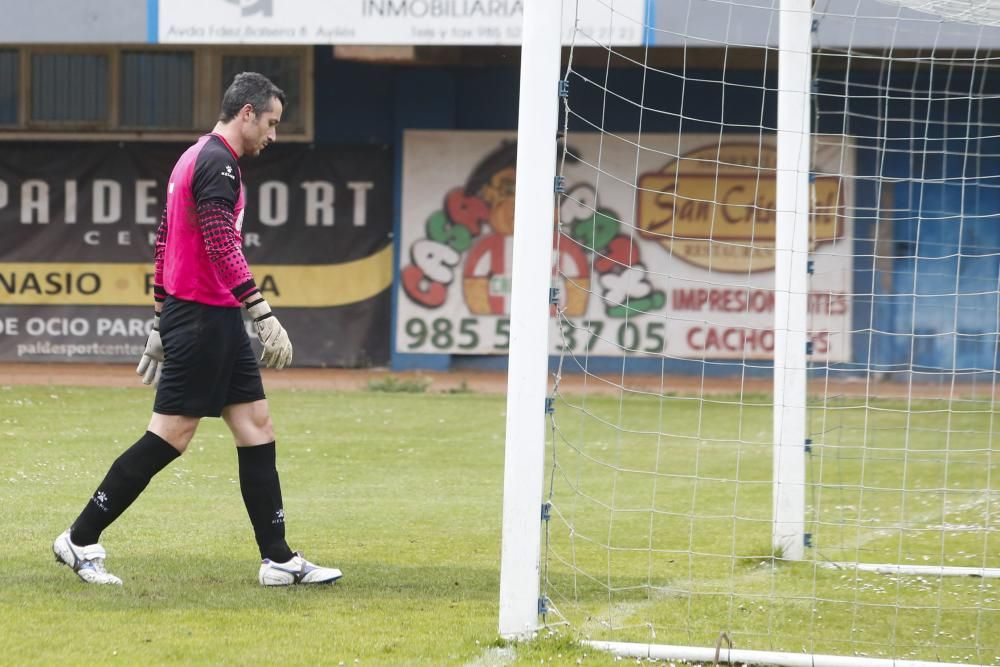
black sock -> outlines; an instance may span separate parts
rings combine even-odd
[[[117,458],[90,500],[71,527],[71,539],[73,543],[82,546],[97,543],[102,532],[124,512],[147,486],[152,477],[180,455],[176,449],[154,433],[147,431],[139,440]]]
[[[276,461],[275,445],[273,441],[262,445],[237,448],[239,467],[240,488],[262,558],[266,558],[276,562],[285,562],[294,557],[285,539],[284,513]]]

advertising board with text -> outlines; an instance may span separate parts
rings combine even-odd
[[[162,43],[199,43],[389,45],[519,45],[522,39],[523,0],[308,0],[159,0],[158,19],[158,41]],[[641,45],[644,41],[648,0],[575,0],[564,3],[562,33],[563,44],[575,43],[582,46]]]
[[[0,361],[103,361],[138,362],[152,318],[153,247],[171,167],[187,146],[182,144],[11,142],[0,147],[0,321]],[[382,147],[350,146],[315,148],[299,144],[277,144],[256,159],[241,160],[247,203],[241,229],[243,248],[257,282],[293,340],[296,366],[372,365],[388,362],[392,266],[391,219],[391,153]]]
[[[640,137],[574,133],[568,138],[556,247],[552,250],[560,318],[552,317],[549,338],[552,354],[564,350],[603,356],[651,354],[693,359],[770,359],[774,349],[775,140],[774,136],[644,134]],[[516,145],[512,134],[500,132],[408,131],[404,138],[402,222],[396,348],[401,353],[505,354],[509,346],[509,324]],[[852,252],[853,150],[844,137],[820,136],[814,144],[810,257],[813,273],[796,284],[808,286],[808,323],[814,362],[850,360]]]

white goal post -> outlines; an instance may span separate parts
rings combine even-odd
[[[519,105],[519,122],[515,211],[514,254],[517,267],[512,279],[510,343],[506,422],[500,598],[500,634],[506,637],[528,637],[537,629],[539,620],[540,509],[542,504],[545,433],[544,405],[547,381],[548,342],[545,333],[548,329],[554,205],[553,185],[556,171],[557,96],[561,43],[561,3],[534,0],[525,3]]]
[[[804,554],[805,514],[806,368],[808,274],[811,150],[810,132],[811,114],[811,46],[812,0],[781,0],[779,32],[776,204],[774,343],[774,505],[773,548],[785,558],[801,561]]]

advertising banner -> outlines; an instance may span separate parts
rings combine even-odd
[[[629,136],[574,133],[568,139],[554,259],[560,269],[553,282],[564,317],[548,331],[551,349],[606,356],[646,354],[695,359],[771,359],[774,346],[775,136],[698,134]],[[512,133],[409,131],[404,140],[402,222],[396,349],[404,353],[503,354],[509,346],[509,312],[516,150]],[[815,137],[812,223],[809,232],[813,275],[809,277],[808,316],[814,361],[849,361],[850,354],[852,254],[853,152],[844,137]]]
[[[519,45],[521,40],[523,0],[307,0],[159,0],[158,39],[160,43],[193,43],[411,45]],[[642,45],[645,33],[647,0],[580,0],[565,5],[562,28],[563,42],[587,46]]]
[[[0,147],[0,361],[95,361],[138,362],[152,316],[153,247],[170,170],[187,145],[154,143],[8,143]],[[346,366],[380,364],[387,362],[392,272],[392,159],[388,150],[377,147],[315,147],[299,144],[279,144],[268,148],[259,158],[241,161],[247,203],[242,232],[244,251],[257,282],[293,339],[296,366]]]

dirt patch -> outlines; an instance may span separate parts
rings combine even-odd
[[[469,372],[461,373],[417,372],[411,371],[396,373],[383,369],[345,369],[292,368],[280,370],[262,369],[265,388],[283,388],[345,390],[365,390],[371,381],[393,376],[402,379],[422,377],[430,380],[429,391],[444,391],[461,388],[463,381],[469,390],[487,393],[503,393],[506,389],[506,374],[498,372]],[[121,364],[90,364],[68,363],[46,364],[22,363],[0,363],[0,384],[20,385],[92,386],[99,387],[141,387],[139,376],[134,372],[134,366]]]
[[[355,391],[368,389],[370,383],[392,376],[401,380],[422,378],[429,382],[427,391],[434,392],[465,390],[478,393],[506,393],[507,371],[416,371],[394,372],[384,369],[347,369],[293,368],[279,371],[262,370],[265,388],[286,388]],[[631,393],[705,395],[730,394],[756,394],[769,395],[774,391],[771,378],[709,377],[676,374],[664,375],[631,375],[626,377],[579,374],[565,375],[560,381],[560,390],[565,393],[616,395],[624,391]],[[1000,388],[987,383],[958,382],[913,383],[859,377],[840,381],[810,380],[808,391],[810,396],[888,397],[954,400],[961,399],[997,400],[1000,396]],[[137,387],[141,384],[133,366],[121,364],[37,363],[0,363],[0,385]]]

